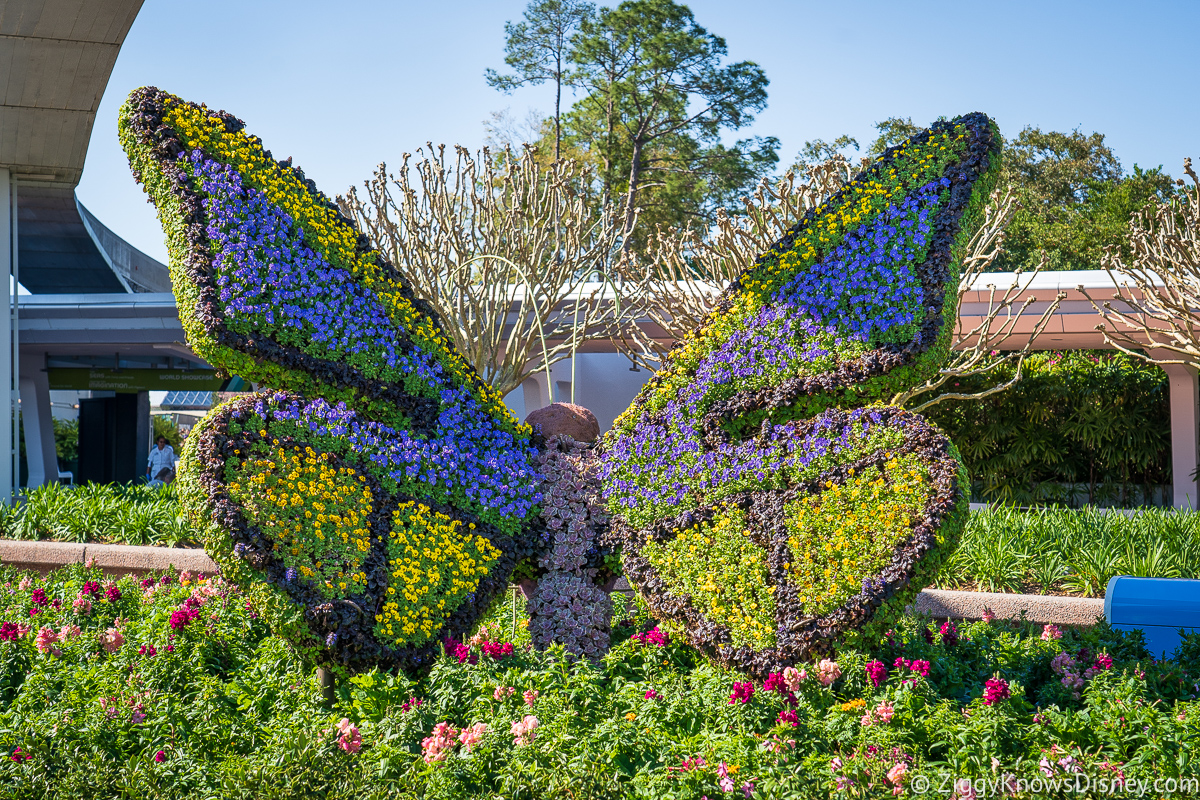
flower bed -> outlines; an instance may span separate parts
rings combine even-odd
[[[865,650],[845,650],[758,681],[717,666],[655,627],[643,613],[620,613],[612,652],[598,662],[529,649],[527,632],[510,642],[510,608],[501,606],[487,628],[438,658],[423,680],[373,670],[338,684],[333,707],[323,707],[312,670],[285,641],[273,636],[243,592],[218,578],[171,574],[110,582],[96,571],[73,565],[42,580],[5,569],[0,578],[0,783],[13,798],[116,797],[132,788],[154,797],[454,798],[473,797],[680,798],[811,798],[949,794],[955,778],[973,781],[977,796],[1054,796],[1054,787],[1086,780],[1161,797],[1198,776],[1191,744],[1200,733],[1200,638],[1191,636],[1177,661],[1152,663],[1134,637],[1100,626],[1084,631],[998,622],[952,626],[907,618]]]

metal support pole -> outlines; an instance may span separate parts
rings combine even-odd
[[[0,401],[0,503],[11,504],[14,499],[14,488],[19,472],[18,426],[19,412],[18,396],[16,390],[17,380],[16,292],[17,279],[16,183],[8,169],[0,167],[0,275],[6,284],[7,298],[4,319],[0,321],[0,398],[7,398]]]

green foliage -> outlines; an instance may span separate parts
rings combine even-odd
[[[26,622],[36,590],[61,604],[40,612],[47,628],[80,627],[52,645],[60,654],[37,650],[34,630],[0,645],[0,784],[10,798],[292,798],[346,800],[572,797],[587,800],[738,798],[748,784],[752,797],[804,800],[854,796],[836,787],[874,784],[876,796],[893,796],[885,774],[903,761],[908,795],[919,785],[948,786],[951,779],[1027,781],[1042,777],[1044,757],[1059,778],[1111,779],[1119,769],[1127,782],[1198,777],[1192,749],[1200,721],[1194,685],[1200,678],[1200,635],[1186,640],[1175,662],[1151,663],[1137,636],[1098,626],[1043,640],[1041,625],[973,623],[946,636],[924,619],[906,618],[868,648],[837,653],[837,678],[824,686],[816,664],[797,682],[794,703],[759,683],[743,703],[730,698],[745,677],[714,665],[674,641],[660,647],[629,638],[648,622],[643,609],[631,609],[612,652],[601,663],[518,647],[513,655],[493,659],[471,646],[478,663],[441,656],[421,681],[376,669],[338,682],[332,707],[323,706],[311,666],[269,632],[244,594],[222,580],[172,574],[147,591],[132,577],[113,582],[121,597],[111,603],[99,589],[86,613],[72,607],[88,581],[104,581],[100,571],[75,564],[41,580],[8,569],[0,573],[10,590],[0,595],[0,623]],[[487,729],[469,753],[456,740],[440,760],[425,761],[422,744],[441,722],[458,729],[481,722]],[[1053,663],[1091,664],[1103,654],[1112,668],[1096,670],[1078,690],[1065,686]],[[531,715],[539,722],[527,744],[515,745],[511,726]],[[1009,696],[989,705],[982,695],[988,679],[1005,681]],[[201,613],[180,628],[169,622],[191,600]],[[362,745],[345,748],[337,723],[356,727]],[[509,612],[504,607],[480,634],[491,640]],[[121,634],[121,645],[106,651],[99,642],[108,631]],[[728,773],[732,792],[718,784]]]
[[[166,437],[168,445],[174,447],[178,456],[183,439],[183,437],[178,427],[170,417],[165,415],[155,415],[151,417],[152,425],[152,442],[156,442],[160,436]]]
[[[60,464],[78,460],[79,424],[78,418],[69,420],[57,418],[53,418],[56,450],[56,454]]]
[[[892,117],[876,123],[875,127],[878,132],[878,136],[870,145],[867,152],[871,157],[878,157],[888,148],[902,143],[922,130],[922,126],[914,124],[911,117]]]
[[[960,545],[937,576],[936,584],[943,588],[972,588],[983,591],[1081,594],[1102,597],[1109,579],[1115,575],[1200,579],[1200,512],[1151,509],[1130,516],[1089,507],[1080,510],[1058,509],[1023,511],[1010,507],[1000,507],[972,512]]]
[[[1000,270],[1032,269],[1047,257],[1046,269],[1099,269],[1104,246],[1114,244],[1127,254],[1129,217],[1148,203],[1172,193],[1172,179],[1158,167],[1146,171],[1135,165],[1132,174],[1124,174],[1119,160],[1099,132],[1085,135],[1077,129],[1070,134],[1027,127],[1007,146],[1003,182],[1012,186],[1021,205],[1007,233],[1004,250],[993,268]]]
[[[0,506],[0,537],[16,539],[160,546],[196,546],[197,538],[180,507],[173,486],[151,487],[143,485],[90,484],[74,487],[52,483],[28,491],[20,503],[13,506]]]
[[[514,74],[502,75],[490,69],[485,72],[485,79],[490,86],[508,92],[525,85],[536,85],[551,80],[555,85],[554,142],[554,159],[560,158],[561,140],[561,96],[564,83],[570,80],[567,72],[572,51],[571,38],[582,23],[590,18],[595,7],[585,0],[535,0],[526,7],[523,21],[518,23],[506,22],[505,63],[514,70]]]
[[[973,478],[974,497],[984,502],[1055,503],[1137,504],[1138,495],[1132,490],[1171,483],[1168,380],[1161,369],[1134,357],[1111,351],[1038,352],[1026,360],[1022,379],[1012,388],[979,400],[945,402],[929,409],[926,414],[958,444]],[[1003,372],[985,379],[964,379],[954,391],[978,391],[1012,374]]]
[[[768,78],[757,64],[747,61],[722,65],[727,52],[725,40],[697,24],[689,8],[669,0],[627,0],[615,8],[604,8],[583,22],[571,45],[572,84],[585,92],[564,117],[568,143],[599,166],[604,201],[625,197],[629,208],[640,207],[642,224],[649,230],[656,224],[690,226],[709,219],[716,208],[730,206],[776,165],[779,142],[773,137],[753,137],[729,145],[721,142],[722,133],[749,125],[766,104]]]

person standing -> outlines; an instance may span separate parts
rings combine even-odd
[[[160,435],[156,441],[156,446],[150,450],[147,471],[147,476],[153,482],[170,483],[174,478],[176,458],[173,448],[167,441],[165,436]]]

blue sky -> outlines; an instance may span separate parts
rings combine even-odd
[[[698,23],[726,39],[731,59],[758,61],[771,81],[768,107],[743,134],[775,135],[782,141],[781,159],[788,164],[805,140],[849,134],[868,144],[876,120],[907,115],[919,123],[976,110],[987,112],[1010,137],[1028,124],[1054,130],[1102,131],[1126,168],[1158,165],[1178,176],[1184,155],[1200,158],[1200,111],[1193,37],[1200,28],[1200,1],[1079,2],[1007,0],[1003,2],[934,2],[695,0],[689,4]],[[552,112],[552,89],[538,86],[507,96],[486,87],[483,70],[503,67],[504,21],[518,19],[526,5],[519,0],[292,2],[209,0],[202,4],[146,0],[119,56],[96,120],[79,196],[106,224],[139,248],[166,261],[163,233],[133,178],[115,137],[117,107],[131,89],[148,84],[238,115],[278,158],[290,155],[330,196],[362,182],[381,160],[393,162],[428,141],[481,146],[488,112],[510,107],[518,117],[531,108]]]

